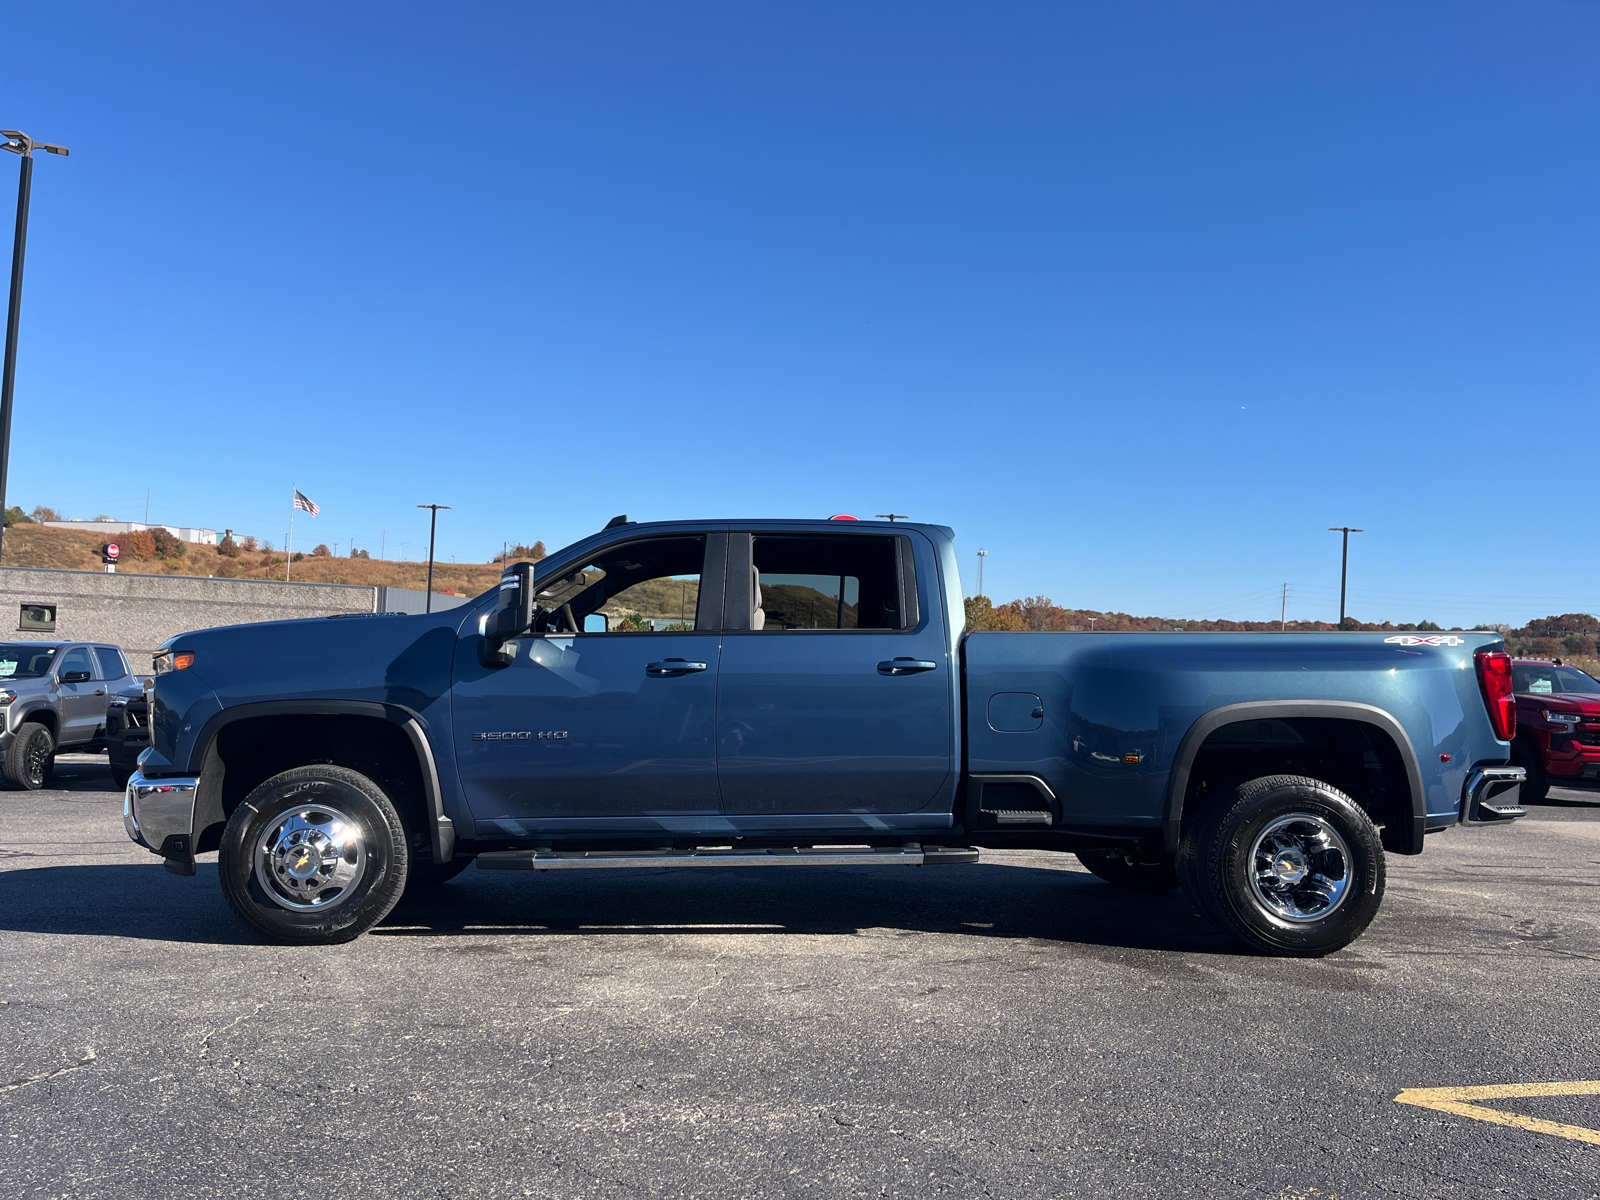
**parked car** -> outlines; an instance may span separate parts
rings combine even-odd
[[[1600,788],[1600,681],[1575,667],[1544,660],[1516,659],[1511,666],[1517,710],[1517,732],[1512,751],[1512,761],[1526,770],[1527,778],[1521,793],[1524,802],[1537,803],[1545,799],[1550,786],[1577,788]]]
[[[105,742],[111,773],[117,787],[124,788],[135,770],[139,753],[149,747],[149,732],[146,720],[147,707],[142,680],[137,680],[111,697],[106,717]]]
[[[50,778],[56,753],[61,750],[96,752],[104,748],[106,717],[110,696],[134,681],[121,648],[106,644],[42,641],[0,642],[0,774],[11,788],[31,790],[44,787]]]
[[[630,867],[930,865],[975,862],[981,847],[1074,851],[1103,880],[1137,891],[1183,888],[1222,927],[1261,952],[1316,956],[1350,943],[1370,922],[1384,895],[1385,853],[1420,854],[1427,835],[1460,823],[1513,821],[1522,769],[1507,765],[1515,719],[1509,660],[1500,634],[967,633],[952,531],[933,525],[845,520],[631,524],[620,518],[601,532],[538,562],[512,565],[496,588],[459,608],[427,615],[367,614],[191,631],[162,646],[150,690],[151,743],[127,789],[126,830],[178,874],[194,875],[196,854],[214,850],[226,900],[254,930],[287,944],[346,942],[385,917],[408,885],[438,882],[466,867],[535,871]]]

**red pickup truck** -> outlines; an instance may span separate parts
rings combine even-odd
[[[1550,786],[1600,789],[1600,681],[1575,667],[1549,661],[1516,659],[1512,665],[1512,679],[1516,702],[1516,734],[1512,751],[1512,762],[1525,768],[1528,777],[1520,792],[1522,803],[1543,801]]]

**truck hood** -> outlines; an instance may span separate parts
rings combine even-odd
[[[182,634],[170,643],[174,653],[192,652],[195,657],[190,669],[157,677],[158,694],[185,674],[212,690],[220,707],[284,699],[338,698],[396,704],[419,713],[449,693],[453,655],[460,628],[475,627],[478,611],[494,599],[488,594],[467,605],[428,615],[379,614],[301,619],[224,627]]]

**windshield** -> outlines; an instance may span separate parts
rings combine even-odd
[[[20,644],[0,644],[0,679],[23,679],[43,677],[51,669],[58,647],[24,643]]]
[[[1513,690],[1518,693],[1537,695],[1566,694],[1583,694],[1600,695],[1600,681],[1582,671],[1572,667],[1549,664],[1515,665],[1513,671]]]

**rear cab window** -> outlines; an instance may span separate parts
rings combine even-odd
[[[750,602],[750,630],[765,633],[805,633],[823,631],[899,631],[916,624],[916,579],[909,543],[898,536],[848,535],[812,536],[756,533],[751,541]]]
[[[94,647],[94,653],[99,669],[98,678],[108,681],[120,680],[128,674],[127,666],[119,650],[109,647]]]

